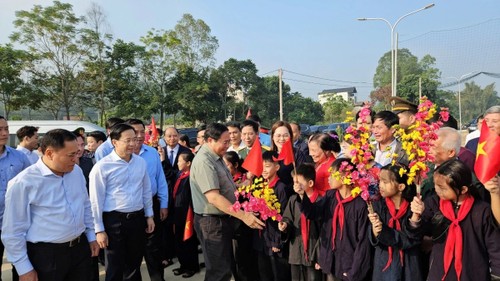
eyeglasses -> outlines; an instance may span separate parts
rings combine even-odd
[[[280,138],[289,138],[290,136],[290,134],[285,134],[279,135],[281,134],[277,134],[273,136],[279,139]]]
[[[134,144],[138,142],[138,139],[137,138],[133,138],[133,139],[117,140],[120,141],[128,145],[129,144]]]

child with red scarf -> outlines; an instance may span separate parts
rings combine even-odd
[[[315,269],[315,265],[317,260],[317,250],[321,225],[319,221],[308,220],[300,210],[300,204],[297,199],[301,195],[295,194],[290,197],[284,212],[282,221],[278,224],[280,231],[285,232],[288,236],[290,241],[288,262],[291,266],[291,281],[318,281],[322,280],[322,275],[320,270]],[[311,164],[301,164],[294,174],[295,183],[294,184],[295,188],[302,190],[303,189],[312,202],[316,201],[319,195],[318,191],[314,189],[316,175],[314,166]]]
[[[319,255],[318,262],[328,281],[335,280],[363,281],[368,280],[371,267],[371,249],[369,240],[366,236],[369,224],[367,206],[364,200],[359,196],[353,197],[351,193],[352,185],[346,184],[349,180],[347,175],[357,170],[348,158],[338,158],[331,165],[330,189],[326,192],[325,196],[313,202],[299,187],[294,190],[299,194],[305,194],[302,200],[301,209],[308,219],[315,220],[322,220],[323,224],[320,232]]]
[[[435,169],[434,180],[436,194],[423,202],[416,196],[411,204],[411,210],[413,214],[408,223],[409,230],[419,235],[432,235],[433,245],[430,260],[429,274],[426,280],[442,280],[446,281],[457,280],[465,281],[486,280],[497,280],[500,276],[500,230],[494,222],[490,206],[479,199],[478,192],[472,184],[472,172],[461,160],[453,159],[442,164]]]
[[[407,185],[408,175],[399,173],[402,166],[389,164],[381,168],[379,176],[379,188],[382,199],[372,203],[374,213],[368,215],[372,226],[368,234],[371,243],[375,248],[372,280],[384,280],[389,281],[406,280],[419,281],[424,279],[420,267],[420,254],[419,247],[421,239],[408,235],[404,229],[404,222],[407,221],[412,214],[409,206],[411,199],[416,195],[416,188],[414,184]]]
[[[261,281],[290,281],[290,267],[288,263],[288,244],[284,236],[279,232],[278,223],[270,218],[265,221],[266,225],[263,230],[255,230],[253,245],[258,254],[258,267]],[[281,215],[284,209],[287,204],[289,198],[293,191],[284,184],[277,175],[280,165],[277,161],[278,155],[275,151],[267,151],[263,153],[263,169],[262,176],[268,184],[270,188],[273,188],[274,192],[281,206]]]
[[[230,172],[233,178],[233,181],[239,186],[243,183],[247,182],[246,181],[246,172],[247,172],[242,166],[243,161],[235,151],[229,151],[224,154],[223,159],[224,162],[226,166]]]
[[[176,251],[180,267],[173,270],[174,275],[181,275],[185,278],[189,278],[199,271],[198,244],[197,236],[194,231],[193,222],[193,215],[191,192],[189,179],[191,163],[194,157],[193,153],[189,151],[184,151],[179,154],[178,161],[179,174],[177,179],[173,188],[173,204],[174,208],[169,215],[173,215],[174,219],[174,235]]]

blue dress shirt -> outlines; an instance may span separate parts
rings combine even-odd
[[[8,260],[13,262],[20,276],[34,269],[27,255],[27,242],[38,243],[36,242],[62,243],[70,241],[78,237],[85,232],[89,242],[96,240],[90,204],[83,174],[81,169],[76,164],[72,171],[61,176],[54,174],[41,160],[27,168],[10,181],[6,195],[6,204],[1,238],[5,246]]]
[[[259,136],[260,142],[261,144],[267,146],[267,147],[271,147],[271,138],[269,134],[264,134],[266,133],[259,132]]]
[[[99,146],[96,150],[94,154],[94,157],[96,162],[100,160],[111,153],[114,149],[114,147],[112,143],[110,138],[108,137],[106,141]]]
[[[146,217],[153,217],[151,185],[147,170],[146,160],[133,153],[129,162],[122,159],[113,150],[109,155],[103,158],[95,164],[90,173],[89,178],[89,188],[95,231],[100,232],[105,231],[103,223],[103,212],[119,211],[120,212],[135,212],[144,209]]]
[[[168,208],[168,187],[167,183],[158,152],[155,148],[148,146],[143,144],[139,153],[139,155],[146,161],[147,169],[151,185],[152,196],[157,195],[160,201],[160,208]]]
[[[25,154],[9,146],[5,146],[4,153],[0,157],[0,228],[2,225],[2,221],[5,205],[5,196],[8,182],[23,170],[31,165],[31,164]]]

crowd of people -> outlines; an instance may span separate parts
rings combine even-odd
[[[6,145],[9,136],[7,119],[0,117],[0,218],[2,244],[13,267],[13,280],[99,280],[98,265],[105,264],[106,280],[142,280],[140,266],[144,259],[150,280],[164,280],[164,269],[172,266],[174,275],[190,278],[205,265],[205,280],[268,281],[308,280],[500,280],[500,175],[481,183],[473,172],[480,134],[472,133],[463,148],[461,135],[452,116],[437,132],[437,138],[430,143],[432,159],[428,176],[422,183],[422,190],[417,194],[416,185],[408,183],[408,174],[400,171],[408,166],[412,155],[407,155],[395,133],[395,125],[408,130],[415,121],[417,106],[402,99],[394,98],[392,111],[371,112],[367,120],[362,121],[358,112],[354,126],[367,126],[374,146],[373,161],[380,169],[376,186],[379,196],[370,209],[361,197],[353,195],[352,173],[362,169],[351,162],[350,141],[334,133],[316,133],[304,139],[296,122],[276,121],[268,134],[263,133],[258,116],[252,116],[241,122],[215,123],[199,128],[196,148],[189,147],[189,139],[182,141],[177,128],[167,127],[159,141],[146,141],[149,128],[139,119],[110,118],[106,125],[107,133],[59,130],[48,131],[39,141],[36,127],[25,126],[16,133],[20,142],[17,150]],[[276,196],[280,206],[281,220],[264,219],[256,213],[233,208],[238,187],[247,186],[263,180]],[[482,117],[489,130],[500,137],[500,106],[492,106]],[[262,157],[262,175],[258,176],[243,168],[245,159],[256,150]],[[290,141],[293,145],[293,163],[288,163],[279,157]],[[199,246],[205,262],[199,265]]]

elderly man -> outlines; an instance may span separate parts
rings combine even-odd
[[[264,223],[255,217],[253,213],[240,210],[234,211],[230,208],[235,201],[236,186],[229,171],[225,165],[222,159],[230,144],[228,128],[222,124],[215,123],[208,126],[205,132],[205,144],[201,147],[192,164],[190,178],[194,212],[194,224],[203,252],[206,268],[205,280],[224,280],[229,281],[231,277],[231,267],[233,263],[232,242],[234,232],[238,225],[237,218],[254,229],[262,229]]]
[[[491,205],[494,217],[499,225],[500,223],[500,175],[498,174],[490,180],[484,183],[485,188],[490,192],[491,198]],[[495,106],[491,107],[485,112],[484,117],[484,121],[483,125],[487,125],[491,133],[495,133],[500,136],[500,104]]]
[[[43,155],[39,161],[22,172],[9,182],[6,197],[6,204],[2,232],[2,239],[6,247],[8,259],[13,262],[20,276],[20,280],[65,280],[69,281],[80,280],[90,280],[91,256],[97,256],[99,248],[97,244],[94,230],[90,203],[87,194],[84,177],[80,168],[76,165],[78,149],[75,135],[66,130],[57,129],[48,132],[42,139],[41,147]]]

